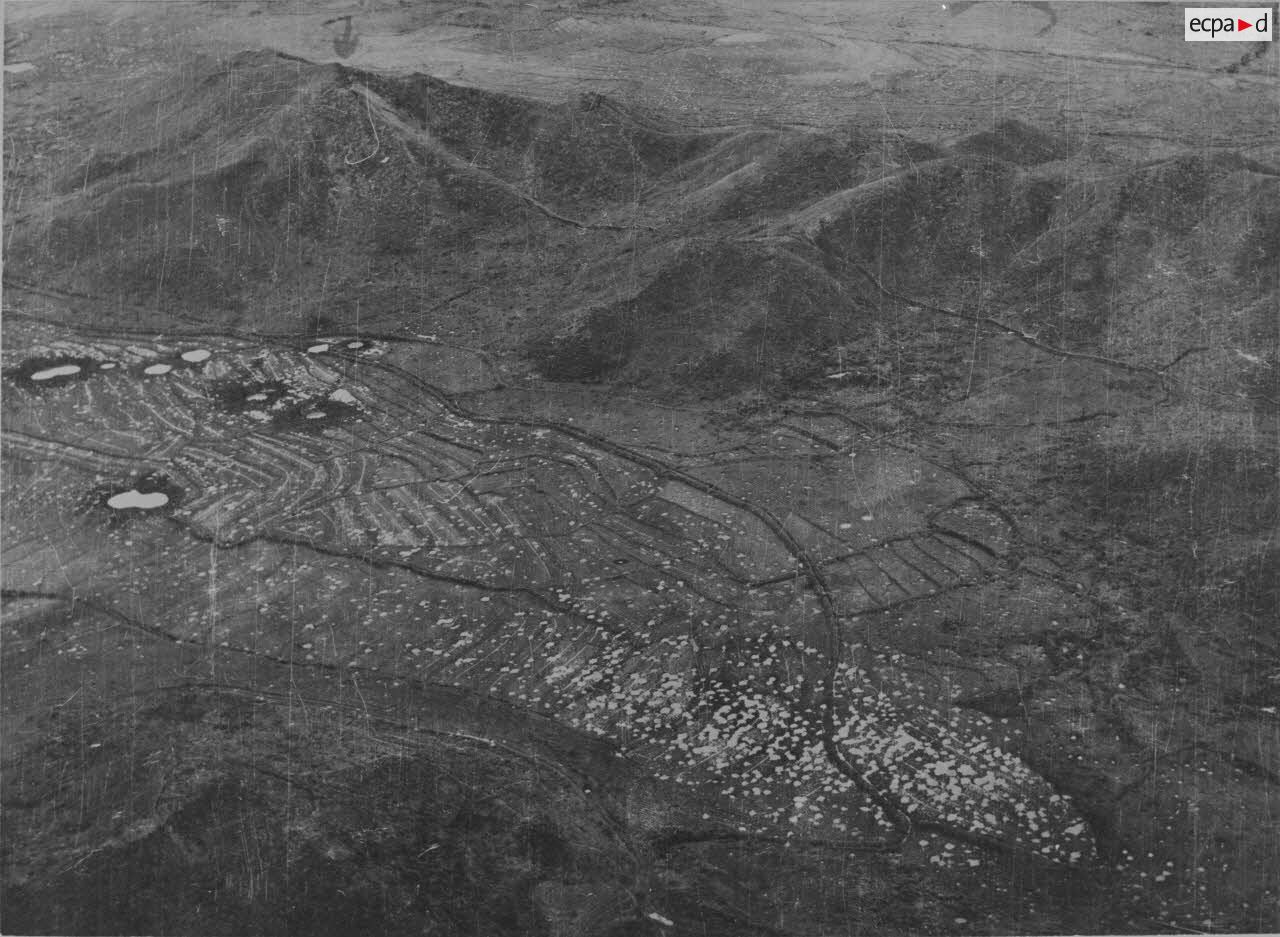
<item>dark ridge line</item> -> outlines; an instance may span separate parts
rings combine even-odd
[[[1003,559],[1002,555],[983,542],[966,534],[956,531],[933,520],[927,522],[930,529],[943,535],[951,537],[982,552],[997,561]]]
[[[73,589],[68,593],[47,593],[36,590],[29,590],[4,588],[0,590],[0,598],[29,598],[34,597],[50,599],[71,604],[73,611],[76,605],[82,605],[92,611],[102,614],[151,637],[164,640],[170,643],[196,647],[201,646],[213,647],[200,642],[190,642],[158,627],[147,625],[112,606],[91,597],[78,595]],[[228,645],[227,650],[233,650]]]
[[[1022,423],[988,423],[972,421],[923,421],[932,426],[941,426],[959,428],[999,428],[1018,429],[1059,426],[1076,424],[1104,418],[1116,418],[1121,415],[1114,411],[1105,410],[1083,414],[1079,416],[1059,420],[1039,421],[1030,421]]]
[[[907,597],[913,597],[914,593],[909,589],[900,583],[897,578],[893,576],[885,566],[868,555],[866,559],[874,569],[886,578],[890,583],[892,587],[897,589]]]
[[[233,756],[223,755],[221,759],[223,763],[246,769],[275,779],[285,784],[287,788],[300,788],[308,798],[313,806],[323,799],[313,786],[295,777],[282,774],[267,767],[259,761],[253,761]]]
[[[231,542],[219,541],[215,536],[202,532],[181,518],[166,516],[166,520],[180,528],[197,542],[209,544],[221,550],[236,550],[260,543],[277,546],[300,547],[328,557],[356,561],[377,569],[399,569],[431,580],[488,592],[527,595],[540,605],[560,614],[575,615],[572,606],[562,606],[526,587],[490,585],[477,580],[426,570],[398,559],[374,556],[371,551],[358,553],[323,547],[308,539],[281,534],[261,533]]]
[[[885,296],[907,305],[927,310],[936,314],[978,324],[1015,337],[1029,346],[1058,357],[1087,361],[1153,378],[1166,390],[1166,372],[1188,355],[1209,348],[1198,346],[1186,349],[1166,364],[1154,366],[1135,364],[1086,352],[1074,352],[1044,343],[1023,331],[992,317],[972,315],[943,307],[921,300],[913,299],[888,288],[868,269],[860,264],[854,263],[854,268]]]
[[[1050,51],[1042,49],[1016,49],[979,46],[965,43],[918,39],[914,40],[886,40],[889,45],[923,45],[965,49],[969,51],[977,50],[1024,56],[1049,56],[1077,61],[1095,62],[1105,65],[1127,68],[1145,68],[1154,70],[1187,71],[1214,74],[1220,70],[1145,58],[1130,60],[1097,55],[1078,55],[1066,52]]]
[[[984,571],[984,573],[928,593],[909,595],[899,599],[881,602],[869,607],[853,610],[840,620],[848,625],[863,618],[882,614],[937,598],[938,596],[957,591],[989,580],[994,577],[992,573]],[[864,585],[863,589],[872,599],[876,598]]]
[[[64,453],[55,450],[64,450],[68,460],[75,457],[75,453],[85,453],[81,458],[112,462],[121,462],[133,465],[139,462],[163,466],[169,464],[169,460],[162,460],[144,455],[135,456],[125,453],[111,452],[88,446],[83,446],[47,438],[23,431],[6,429],[0,441],[7,443],[11,438],[17,441],[8,444],[12,447],[18,447],[28,440],[38,445],[48,446],[55,451],[45,458],[29,459],[31,461],[42,461],[63,460]],[[17,457],[22,458],[24,454],[19,453]]]
[[[887,600],[877,595],[877,592],[872,590],[854,565],[845,562],[844,567],[854,582],[873,603],[872,609],[881,610],[890,608],[902,600]],[[864,613],[860,611],[858,615]]]
[[[914,570],[927,582],[939,589],[943,589],[947,586],[936,579],[930,574],[918,566],[897,549],[896,543],[906,542],[910,544],[911,538],[904,538],[896,542],[890,542],[885,544],[889,552],[902,561],[905,565]]]
[[[651,843],[660,855],[680,846],[710,842],[759,842],[791,846],[798,844],[813,848],[872,853],[897,851],[910,833],[900,834],[896,839],[879,842],[817,838],[790,838],[769,834],[735,831],[704,832],[688,830],[679,830],[659,835]]]
[[[495,174],[474,165],[474,161],[468,164],[461,155],[447,149],[445,160],[447,166],[456,163],[466,165],[467,171],[522,201],[549,219],[583,230],[608,230],[634,233],[639,230],[655,232],[660,228],[646,224],[619,225],[595,222],[584,222],[564,216]],[[402,132],[413,133],[420,137],[412,141],[422,147],[421,137],[426,131],[419,131],[407,124],[396,106],[366,84],[354,81],[346,86],[346,90],[361,94],[372,112],[372,101],[380,110],[389,111]],[[379,114],[385,123],[391,124],[388,113]],[[367,81],[368,75],[362,75]]]
[[[251,344],[297,342],[299,346],[316,343],[317,338],[315,332],[267,332],[238,328],[226,328],[220,331],[203,329],[162,331],[155,329],[95,326],[62,319],[55,320],[22,310],[6,308],[3,315],[27,320],[40,324],[66,327],[89,337],[151,341],[180,339],[187,340],[225,340],[229,338]],[[41,286],[5,273],[1,279],[6,288],[58,300],[88,301],[101,305],[121,305],[140,314],[149,316],[167,314],[163,310],[134,304],[114,303],[100,296]],[[393,344],[420,345],[460,349],[481,356],[489,355],[484,350],[452,343],[406,336],[398,333],[370,332],[362,330],[338,341],[355,340]],[[464,295],[481,287],[474,287],[459,294]],[[343,334],[340,329],[330,334]],[[449,301],[460,297],[455,295]]]
[[[720,571],[725,578],[749,593],[753,588],[751,581],[743,579],[739,572],[730,568],[716,556],[708,552],[700,557],[704,563]],[[593,521],[589,526],[594,530],[603,530],[612,537],[620,539],[633,550],[639,550],[648,546],[636,546],[634,538],[602,521]],[[641,564],[655,572],[665,572],[683,579],[687,582],[694,578],[691,574],[687,574],[673,564],[666,566],[640,557]],[[666,532],[643,520],[629,516],[628,519],[639,525],[656,530],[665,536]],[[698,590],[691,590],[714,604],[726,607],[733,607],[724,602],[706,595]],[[791,580],[795,576],[785,576],[781,581]],[[699,571],[697,567],[686,564],[685,569],[692,568]],[[689,558],[681,555],[681,561]]]
[[[928,526],[933,526],[940,516],[956,508],[963,502],[972,502],[996,515],[1007,524],[1010,530],[1010,540],[1023,541],[1021,531],[1015,519],[1008,512],[984,487],[973,480],[960,467],[952,467],[949,471],[964,481],[969,488],[976,493],[960,495],[944,506],[933,512],[927,520]],[[983,547],[984,551],[997,555],[988,547]],[[947,533],[955,533],[948,529]]]
[[[851,448],[848,446],[842,446],[814,432],[798,427],[783,423],[782,426],[787,430],[795,434],[808,439],[816,443],[839,453]]]
[[[3,587],[0,591],[0,600],[44,599],[63,602],[68,601],[75,602],[76,598],[72,595],[67,595],[62,593],[48,592],[40,590],[19,588]]]
[[[940,558],[925,548],[924,543],[933,540],[936,546],[941,539],[941,532],[931,529],[929,536],[920,538],[918,542],[913,542],[914,546],[940,566],[958,579],[963,580],[971,575],[955,568],[947,563],[945,558]],[[967,554],[948,546],[942,541],[941,548],[949,553],[956,554],[963,557],[977,568],[979,574],[985,573],[987,568],[980,564],[972,557]]]

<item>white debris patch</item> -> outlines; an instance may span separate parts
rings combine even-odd
[[[211,351],[204,349],[193,349],[182,353],[181,356],[182,360],[191,363],[200,363],[208,360],[211,356]]]
[[[161,363],[157,363],[149,366],[144,369],[144,374],[152,376],[157,376],[169,373],[172,369],[171,365]]]
[[[350,392],[345,389],[340,388],[329,394],[328,399],[335,402],[353,405],[358,405],[358,400]]]
[[[312,354],[317,354],[327,352],[331,348],[330,344],[326,342],[322,342],[311,346],[306,349],[307,353]]]
[[[973,727],[946,707],[937,710],[905,698],[897,688],[867,686],[863,672],[842,664],[836,682],[843,695],[833,740],[843,768],[827,756],[821,715],[795,703],[801,696],[802,662],[817,650],[795,639],[768,636],[738,646],[713,684],[695,690],[686,667],[674,662],[664,673],[637,672],[629,667],[635,649],[612,642],[608,630],[599,627],[593,635],[579,634],[537,672],[552,697],[574,702],[560,712],[574,726],[602,737],[624,733],[628,750],[662,750],[665,764],[657,778],[694,785],[718,784],[722,797],[744,801],[743,829],[786,830],[788,836],[849,836],[873,823],[887,834],[898,828],[887,809],[1070,866],[1095,856],[1090,829],[1071,803],[1013,754],[985,736],[989,721]],[[939,864],[963,863],[978,856],[951,852],[936,857]],[[858,791],[863,784],[876,792],[871,804]],[[667,637],[675,654],[687,639]]]
[[[863,779],[885,798],[897,803],[908,816],[927,819],[994,841],[1009,843],[1052,860],[1072,865],[1095,852],[1090,831],[1072,804],[1012,753],[953,724],[945,712],[899,705],[889,694],[862,685],[853,670],[842,664],[839,682],[848,688],[851,705],[834,738],[843,756],[861,772]]]

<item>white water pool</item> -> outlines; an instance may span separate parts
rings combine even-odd
[[[127,491],[118,493],[109,498],[106,503],[108,507],[119,510],[126,509],[152,509],[160,507],[168,503],[170,497],[162,492],[152,492],[142,493],[135,489],[131,489]]]
[[[64,364],[41,370],[34,373],[30,376],[32,381],[43,381],[76,374],[81,371],[80,365],[72,364]]]

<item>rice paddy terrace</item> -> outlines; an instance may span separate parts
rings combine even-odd
[[[898,487],[923,486],[936,503],[925,523],[873,538],[857,533],[867,501],[833,498],[784,515],[678,465],[566,424],[474,414],[401,360],[406,340],[335,336],[306,343],[214,334],[175,341],[76,333],[11,319],[6,344],[4,435],[6,596],[68,600],[182,645],[247,653],[297,668],[461,688],[506,701],[607,740],[658,778],[706,794],[707,820],[728,830],[808,840],[894,844],[914,833],[949,843],[938,862],[978,865],[993,850],[1073,867],[1094,859],[1092,832],[1070,802],[1007,750],[1009,741],[985,715],[952,706],[958,690],[908,668],[863,625],[864,617],[988,579],[1005,568],[1009,526],[958,479],[940,471],[925,479],[887,460],[877,475],[884,500]]]

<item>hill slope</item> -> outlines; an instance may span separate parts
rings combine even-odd
[[[282,331],[352,326],[441,331],[524,352],[548,378],[619,380],[663,389],[794,385],[827,365],[842,345],[866,347],[901,319],[862,275],[869,270],[889,288],[1004,320],[1069,347],[1120,351],[1145,367],[1166,361],[1197,309],[1225,302],[1265,310],[1276,290],[1273,230],[1280,215],[1280,169],[1229,155],[1129,164],[1093,148],[1086,152],[1015,120],[943,145],[860,132],[688,131],[595,94],[558,106],[456,86],[428,76],[388,77],[261,52],[197,62],[108,120],[111,136],[55,173],[52,199],[14,225],[7,268],[12,278],[155,307],[163,319],[253,324]],[[1267,328],[1266,314],[1250,313],[1237,340]],[[1158,310],[1145,300],[1153,278],[1168,292]],[[1156,345],[1130,336],[1151,327],[1170,337]],[[1195,273],[1170,283],[1166,269]]]

